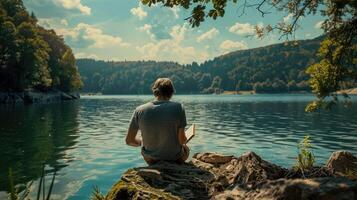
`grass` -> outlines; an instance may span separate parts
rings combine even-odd
[[[297,145],[298,151],[298,155],[296,159],[296,163],[293,169],[297,171],[300,170],[304,175],[304,171],[309,170],[313,168],[315,163],[315,157],[312,151],[312,146],[310,136],[305,136],[303,140]]]
[[[23,191],[19,191],[19,189],[15,187],[13,173],[11,167],[9,170],[9,177],[8,175],[9,181],[9,199],[12,200],[29,200],[30,198],[31,189],[33,182],[28,183]],[[42,195],[42,200],[49,200],[51,196],[53,188],[56,175],[56,170],[53,174],[50,186],[49,187],[47,194],[46,195],[45,178],[45,173],[44,166],[43,166],[38,188],[37,191],[37,200],[40,200]]]
[[[92,193],[92,195],[90,199],[93,200],[106,200],[107,198],[108,197],[104,196],[100,190],[101,189],[97,186],[94,186]]]

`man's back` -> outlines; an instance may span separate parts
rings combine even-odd
[[[182,146],[179,142],[178,135],[178,129],[186,127],[186,119],[185,112],[183,106],[179,103],[174,102],[166,100],[159,101],[155,101],[144,104],[136,108],[130,126],[132,126],[140,129],[142,134],[143,142],[143,146],[142,153],[146,156],[150,157],[154,159],[163,160],[176,160],[183,156]]]

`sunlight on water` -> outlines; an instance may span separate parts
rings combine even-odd
[[[93,186],[98,185],[105,192],[116,182],[124,171],[132,167],[144,165],[140,155],[140,149],[132,148],[125,145],[124,140],[129,121],[135,107],[152,99],[152,96],[84,96],[80,101],[48,105],[16,106],[0,106],[0,130],[2,138],[0,145],[1,160],[0,165],[0,177],[6,177],[9,166],[13,168],[17,183],[25,183],[39,178],[42,161],[46,161],[46,169],[49,174],[55,168],[59,174],[56,180],[53,198],[87,199],[90,195]],[[306,95],[263,95],[229,96],[209,95],[205,96],[195,95],[174,96],[174,100],[184,103],[188,124],[197,123],[197,136],[189,142],[193,153],[204,151],[211,151],[238,156],[246,151],[254,151],[265,159],[276,163],[285,167],[289,167],[294,164],[297,151],[296,145],[307,133],[312,137],[315,155],[319,164],[323,164],[332,152],[341,149],[357,153],[357,112],[356,105],[349,109],[339,106],[329,112],[325,111],[313,114],[304,112],[304,106],[314,97]],[[0,190],[4,191],[7,187],[7,181],[2,178],[0,182]]]

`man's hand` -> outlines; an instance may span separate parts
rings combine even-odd
[[[187,138],[186,137],[184,128],[179,128],[178,136],[179,142],[181,145],[186,144]]]
[[[137,138],[136,139],[137,132],[138,134],[138,129],[130,128],[129,128],[127,133],[126,140],[126,144],[130,146],[136,147],[140,147],[142,143],[142,140]]]

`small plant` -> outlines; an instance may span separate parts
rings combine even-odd
[[[344,175],[344,176],[353,180],[357,180],[357,170],[355,169],[346,169]]]
[[[20,193],[19,188],[16,188],[14,182],[13,173],[11,167],[9,170],[9,199],[12,200],[27,200],[31,199],[29,197],[31,188],[33,181],[26,185],[25,189],[21,192]],[[41,200],[40,199],[42,193],[42,200],[48,200],[50,199],[54,183],[56,174],[56,171],[54,172],[51,183],[49,187],[49,190],[46,196],[45,185],[45,172],[44,167],[43,165],[42,173],[39,184],[39,186],[37,194],[37,200]]]
[[[310,136],[305,136],[303,140],[299,143],[297,147],[299,152],[297,158],[297,162],[294,168],[296,169],[294,170],[301,170],[302,172],[309,169],[313,168],[313,167],[315,163],[315,157],[312,151],[312,147],[311,143]]]
[[[99,187],[98,186],[94,186],[92,193],[91,200],[105,200],[108,198],[102,194]]]

